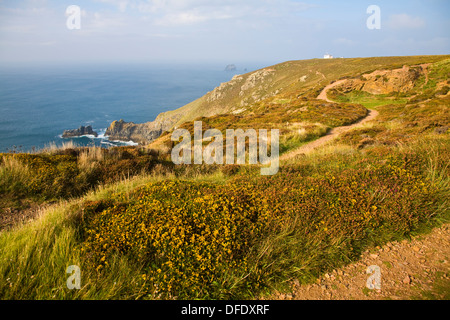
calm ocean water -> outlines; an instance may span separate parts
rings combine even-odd
[[[68,140],[60,137],[64,130],[77,128],[83,125],[91,125],[101,136],[95,140],[85,137],[72,139],[78,145],[109,145],[109,141],[101,135],[112,121],[122,119],[128,122],[140,123],[154,120],[159,113],[178,108],[202,96],[224,82],[228,81],[236,74],[244,73],[244,69],[233,72],[224,72],[224,66],[196,67],[191,66],[179,67],[152,66],[148,65],[118,66],[86,66],[54,68],[0,68],[0,152],[7,152],[15,146],[22,151],[29,151],[33,148],[41,149],[53,142],[59,145]],[[252,68],[245,66],[249,71],[256,70],[259,66]]]

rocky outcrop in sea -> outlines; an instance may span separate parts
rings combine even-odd
[[[80,137],[80,136],[91,135],[96,137],[98,136],[97,132],[93,131],[92,127],[90,126],[80,126],[80,128],[72,130],[65,130],[62,135],[63,138]]]
[[[229,72],[232,71],[236,71],[237,69],[237,67],[233,64],[229,64],[231,65],[227,65],[225,69],[225,71]]]

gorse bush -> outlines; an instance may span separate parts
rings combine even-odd
[[[237,276],[249,273],[248,254],[257,239],[272,226],[277,217],[272,215],[268,200],[255,192],[251,185],[232,185],[225,187],[200,183],[164,181],[146,186],[135,191],[133,200],[128,202],[122,197],[117,197],[117,203],[94,217],[88,225],[87,236],[83,248],[95,268],[100,271],[106,266],[111,255],[118,252],[128,254],[130,257],[146,264],[148,272],[142,276],[149,282],[148,291],[154,296],[173,297],[218,298],[226,296],[234,284]]]
[[[8,194],[16,192],[19,190],[24,190],[26,186],[29,182],[30,175],[30,171],[27,165],[26,165],[12,157],[1,159],[0,166],[0,194]],[[19,195],[23,195],[23,194],[19,192]]]
[[[168,181],[153,183],[138,189],[131,195],[116,195],[104,210],[90,210],[91,204],[87,203],[84,219],[82,250],[90,265],[100,273],[108,271],[108,261],[117,253],[144,264],[145,293],[151,297],[190,299],[195,298],[246,298],[271,285],[271,280],[295,276],[301,279],[309,279],[330,268],[335,267],[356,257],[369,245],[378,244],[408,235],[432,217],[438,200],[436,189],[425,180],[412,154],[407,157],[391,156],[383,163],[368,168],[370,159],[362,159],[358,168],[322,173],[311,173],[310,168],[299,166],[283,168],[278,175],[251,180],[248,175],[241,175],[224,185],[210,183],[179,181]]]
[[[52,196],[59,196],[66,195],[67,189],[76,194],[76,189],[74,178],[78,171],[76,164],[76,158],[66,155],[56,155],[50,156],[26,154],[3,154],[1,157],[3,163],[3,167],[9,163],[14,162],[22,166],[27,168],[25,175],[26,183],[14,187],[14,192],[18,191],[21,195]],[[3,181],[0,183],[3,185],[9,182]]]

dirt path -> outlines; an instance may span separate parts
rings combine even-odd
[[[427,64],[424,64],[420,65],[420,66],[424,72],[425,76],[425,82],[422,86],[423,89],[428,83],[429,81],[429,69],[432,64],[430,63]]]
[[[351,125],[334,128],[329,131],[328,134],[301,147],[285,154],[280,157],[280,161],[292,159],[301,154],[307,154],[331,141],[340,135],[352,129],[365,123],[373,120],[377,117],[379,113],[375,110],[369,110],[368,115],[364,118],[357,122]]]
[[[334,102],[330,100],[329,100],[327,96],[327,92],[331,89],[342,84],[348,80],[343,79],[345,80],[340,80],[333,83],[325,87],[317,98],[317,99],[324,100],[328,102]]]
[[[285,154],[280,157],[280,160],[283,161],[291,159],[301,154],[306,154],[324,145],[335,138],[343,133],[348,131],[356,127],[365,123],[373,120],[377,117],[379,113],[375,110],[370,110],[367,116],[359,121],[351,125],[334,128],[328,132],[328,134],[318,139],[299,148]],[[334,102],[329,100],[327,96],[327,92],[331,89],[344,83],[347,80],[339,80],[325,87],[317,98],[317,99],[324,100],[328,102]]]
[[[450,256],[450,225],[444,225],[443,227],[435,229],[429,234],[415,238],[411,241],[393,242],[389,243],[382,248],[378,248],[364,253],[360,261],[326,274],[314,284],[300,286],[296,280],[292,284],[292,293],[288,294],[275,293],[271,299],[284,300],[376,300],[391,299],[395,300],[418,299],[431,299],[435,300],[450,299],[450,266],[449,262]],[[366,273],[370,266],[379,266],[380,283],[380,289],[368,289],[367,283],[372,274]]]
[[[6,230],[15,226],[21,223],[25,223],[34,219],[40,214],[47,208],[52,204],[45,204],[41,205],[35,204],[31,204],[29,208],[20,210],[11,208],[0,209],[0,232]]]

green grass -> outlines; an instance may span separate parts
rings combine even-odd
[[[124,147],[107,150],[96,147],[86,148],[50,149],[34,154],[15,153],[0,154],[0,182],[1,208],[10,207],[20,207],[20,203],[24,201],[39,203],[80,196],[99,185],[121,180],[128,177],[151,172],[160,165],[164,164],[169,167],[168,161],[151,150]]]
[[[450,165],[449,133],[440,133],[449,123],[448,98],[435,95],[436,85],[430,88],[430,98],[420,103],[403,100],[419,94],[418,89],[394,103],[383,104],[392,97],[367,95],[358,92],[351,94],[352,103],[327,103],[304,98],[320,82],[312,79],[308,86],[287,89],[279,95],[253,104],[240,115],[217,115],[202,119],[207,126],[223,130],[240,126],[271,129],[282,125],[284,135],[282,149],[289,150],[323,134],[328,128],[354,122],[367,112],[360,104],[377,108],[380,114],[376,120],[343,135],[332,144],[305,156],[287,161],[276,176],[260,177],[258,166],[171,166],[165,155],[156,155],[138,148],[112,149],[108,152],[71,150],[48,154],[3,154],[0,168],[0,190],[2,197],[19,201],[30,198],[42,201],[59,200],[31,223],[20,224],[9,230],[0,231],[0,299],[253,299],[277,290],[284,291],[291,280],[297,279],[302,283],[311,283],[322,274],[357,260],[363,251],[393,240],[407,239],[450,221]],[[314,60],[281,64],[272,68],[299,78],[309,67],[336,78],[368,72],[379,66],[395,68],[407,61],[414,63],[443,59],[436,57],[354,59],[326,62]],[[77,264],[81,269],[81,290],[68,290],[66,268]],[[446,63],[430,73],[430,80],[437,84],[445,74]],[[424,293],[421,298],[446,296],[438,285],[436,292]],[[307,128],[299,134],[296,122]],[[309,138],[300,134],[310,133],[319,130]],[[100,179],[89,179],[90,172]],[[192,122],[182,126],[191,129]]]
[[[366,92],[360,91],[353,91],[349,94],[333,96],[333,94],[330,94],[331,98],[338,102],[345,103],[351,103],[360,104],[369,109],[372,109],[380,106],[391,105],[403,105],[407,103],[409,99],[403,98],[397,98],[390,95],[374,95]]]
[[[79,212],[90,201],[129,203],[125,207],[138,214],[121,227],[123,231],[148,220],[147,214],[154,214],[157,207],[138,204],[144,195],[141,191],[149,186],[166,185],[168,181],[179,181],[175,178],[139,177],[99,189],[78,200],[62,203],[47,211],[43,217],[30,224],[0,234],[1,263],[0,268],[2,283],[0,296],[5,299],[75,299],[194,298],[252,298],[276,288],[282,289],[285,282],[296,277],[303,283],[311,282],[321,274],[353,261],[368,247],[403,238],[420,231],[425,226],[431,227],[448,220],[448,175],[443,174],[446,168],[440,159],[448,153],[448,144],[439,139],[423,141],[404,150],[386,149],[370,156],[357,151],[352,157],[337,153],[311,155],[300,164],[283,167],[279,175],[261,180],[252,170],[239,172],[232,178],[216,173],[189,180],[194,188],[208,187],[199,193],[188,193],[178,199],[194,198],[187,202],[160,202],[171,211],[161,211],[161,218],[170,218],[169,212],[195,204],[197,200],[215,199],[220,206],[224,199],[231,200],[233,185],[240,190],[236,195],[256,195],[263,206],[266,197],[271,205],[257,210],[261,214],[266,210],[270,210],[274,228],[265,228],[244,238],[253,243],[239,254],[239,261],[246,261],[246,273],[239,268],[227,267],[227,273],[219,272],[211,282],[196,282],[200,286],[194,295],[178,290],[155,291],[151,277],[171,256],[158,260],[153,259],[151,251],[134,253],[125,248],[109,252],[106,260],[108,264],[103,271],[96,270],[96,264],[80,251],[82,247],[101,253],[103,246],[91,247],[91,241],[82,235],[96,225],[95,216],[103,212],[94,213],[94,220],[84,228],[79,222]],[[82,290],[70,291],[65,286],[65,268],[74,264],[80,266],[82,271]],[[384,152],[391,154],[392,170],[384,165],[373,167]],[[376,205],[378,211],[369,211],[368,220],[359,220],[352,214]],[[102,227],[97,230],[111,237],[106,243],[112,244],[121,239],[118,234]],[[384,193],[389,186],[404,188],[404,193]],[[399,169],[404,167],[404,154],[410,158],[409,169],[404,173]],[[105,215],[102,219],[114,230],[113,216]],[[186,270],[192,259],[179,260],[185,267],[173,271]],[[209,190],[217,190],[223,197],[208,197]],[[355,182],[372,187],[357,189],[352,187]],[[169,187],[166,192],[181,195],[179,190]],[[392,210],[399,202],[403,204],[398,214]],[[153,190],[148,196],[162,200]],[[213,266],[220,267],[224,261],[218,259]],[[168,283],[158,279],[159,288]],[[318,163],[332,163],[333,166],[322,166]],[[398,172],[396,179],[389,170]],[[248,191],[241,190],[244,181]],[[203,209],[211,210],[214,206],[208,205]],[[132,237],[128,241],[137,241],[139,237]],[[145,254],[137,260],[135,254]],[[194,262],[192,270],[199,270]],[[210,247],[202,244],[198,249]]]
[[[130,261],[125,256],[113,255],[109,262],[109,273],[103,273],[101,277],[88,265],[80,250],[80,241],[81,233],[79,219],[79,213],[86,201],[103,201],[121,193],[126,198],[133,190],[150,182],[164,181],[175,178],[147,175],[141,175],[104,186],[98,186],[96,190],[79,199],[64,201],[54,205],[39,218],[27,224],[19,224],[9,231],[0,231],[0,299],[40,299],[49,300],[58,299],[136,299],[143,296],[141,292],[143,268],[137,261]],[[66,269],[71,265],[81,266],[81,290],[71,290],[67,288],[66,282],[70,275],[66,273]],[[197,180],[215,178],[219,176],[215,174],[210,176],[197,176]]]
[[[438,272],[434,276],[434,280],[431,289],[425,290],[419,287],[419,294],[413,296],[411,300],[450,300],[450,280],[443,278],[444,272]]]
[[[276,99],[273,101],[266,101],[253,105],[239,115],[219,115],[206,118],[204,117],[196,119],[196,121],[202,121],[202,131],[212,128],[220,130],[224,137],[226,129],[247,129],[251,128],[256,130],[263,129],[269,130],[277,128],[280,132],[280,154],[299,147],[309,142],[326,135],[331,128],[351,124],[359,120],[367,115],[367,109],[359,105],[351,104],[346,104],[324,103],[321,101],[306,101],[297,98],[284,101],[281,103]],[[193,138],[194,126],[194,122],[187,122],[180,126],[179,129],[187,129]],[[171,131],[160,137],[159,142],[166,145],[170,145],[170,139]]]

